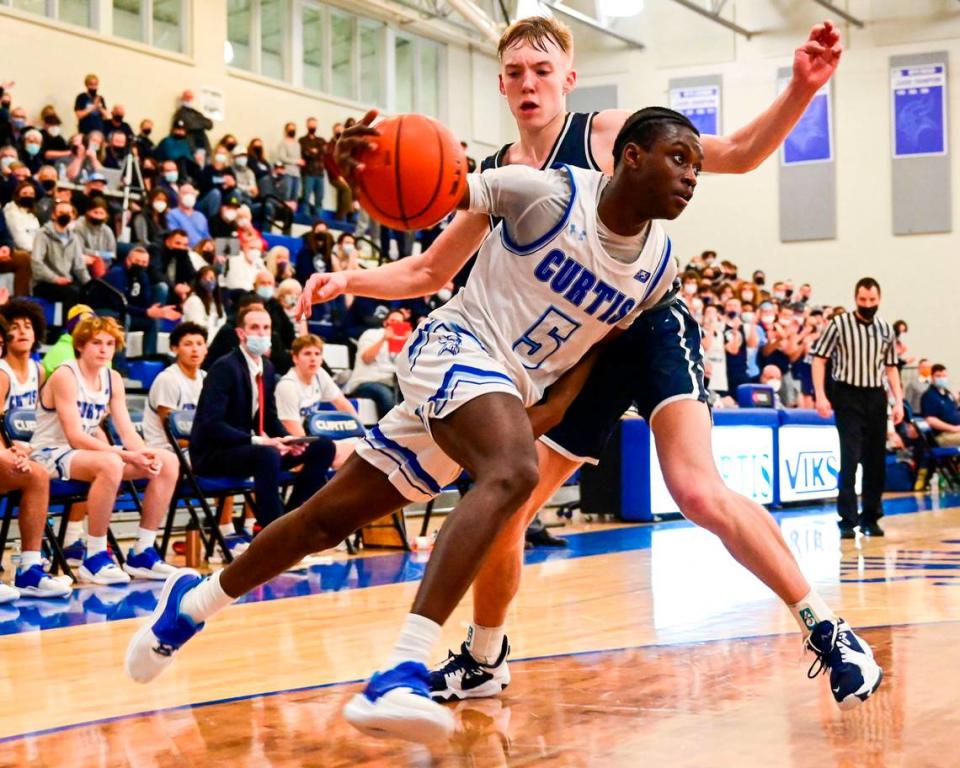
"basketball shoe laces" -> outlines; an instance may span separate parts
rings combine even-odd
[[[825,672],[830,668],[828,658],[837,645],[837,640],[839,632],[840,618],[833,623],[833,629],[830,641],[827,648],[822,651],[815,646],[812,641],[813,635],[813,631],[803,640],[801,654],[808,649],[814,653],[816,658],[811,664],[807,674],[809,679],[813,679]],[[843,656],[844,646],[841,645],[841,656]]]
[[[446,662],[439,671],[445,677],[455,676],[459,671],[463,671],[465,677],[485,674],[482,664],[472,656],[467,649],[465,644],[462,644],[460,653],[456,654],[452,651],[448,651],[448,658]]]

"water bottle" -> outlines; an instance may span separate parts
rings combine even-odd
[[[938,499],[940,495],[941,485],[942,479],[939,472],[935,471],[930,475],[930,483],[931,493],[934,498]]]
[[[186,527],[185,534],[185,567],[194,568],[201,566],[201,545],[199,528],[195,521],[191,519]]]

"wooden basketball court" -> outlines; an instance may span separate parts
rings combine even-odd
[[[513,682],[500,699],[452,704],[460,729],[451,743],[427,747],[364,738],[343,721],[339,708],[389,650],[423,570],[413,555],[391,554],[345,559],[284,575],[217,617],[152,687],[139,687],[125,679],[121,661],[128,638],[154,605],[159,586],[80,588],[68,604],[26,599],[0,610],[0,765],[456,766],[542,765],[553,766],[943,766],[960,764],[954,743],[960,717],[960,496],[937,499],[907,497],[887,502],[886,538],[841,542],[830,509],[777,516],[788,542],[817,588],[873,646],[887,676],[876,696],[857,710],[842,714],[834,705],[825,677],[806,679],[811,655],[801,656],[801,639],[790,616],[756,580],[737,566],[713,537],[682,522],[643,527],[597,527],[572,536],[569,550],[530,552],[522,591],[509,619]],[[445,645],[459,646],[470,611],[465,603],[445,629]]]

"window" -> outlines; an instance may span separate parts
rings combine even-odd
[[[414,40],[398,35],[395,40],[394,52],[395,72],[395,99],[394,111],[399,112],[414,112],[414,83],[415,75]]]
[[[0,5],[9,5],[17,9],[36,14],[56,18],[61,21],[86,27],[93,27],[92,0],[61,0],[55,3],[48,0],[0,0]]]
[[[354,24],[355,16],[331,10],[330,15],[331,45],[331,92],[337,96],[350,99],[355,98],[354,89],[354,63],[353,59],[354,39]]]
[[[260,0],[260,18],[261,56],[260,73],[266,76],[278,79],[285,79],[285,31],[287,26],[285,8],[287,0]]]
[[[304,87],[315,90],[324,90],[324,71],[323,13],[319,8],[309,7],[303,7],[302,15],[303,83]]]
[[[184,11],[183,6],[183,0],[153,0],[152,17],[152,44],[158,48],[178,52],[183,51],[184,47],[183,42],[184,36],[182,32]]]
[[[227,12],[228,16],[228,52],[226,56],[227,63],[239,68],[252,70],[253,66],[251,46],[252,0],[228,0]]]
[[[113,0],[113,35],[136,41],[144,42],[144,26],[142,22],[142,0]]]
[[[385,102],[383,96],[385,71],[383,64],[383,58],[385,30],[385,24],[361,19],[360,27],[360,101],[371,104],[381,105]]]
[[[440,46],[425,40],[420,40],[420,72],[417,81],[420,87],[417,110],[433,117],[439,117],[440,86]]]
[[[112,0],[113,10],[112,19],[114,35],[179,53],[183,49],[183,35],[181,29],[184,0]]]

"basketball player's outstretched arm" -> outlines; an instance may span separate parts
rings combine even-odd
[[[829,20],[812,28],[808,38],[795,52],[792,78],[788,86],[766,110],[746,125],[726,136],[702,136],[703,158],[702,170],[715,173],[746,173],[756,168],[780,146],[800,118],[820,87],[829,80],[838,66],[842,51],[839,34]],[[608,110],[599,113],[594,120],[592,151],[605,173],[612,173],[612,150],[616,136],[630,113],[619,110]]]

